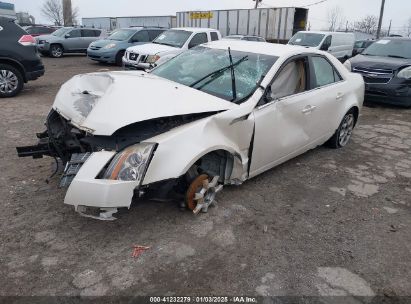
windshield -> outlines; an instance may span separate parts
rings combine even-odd
[[[214,72],[230,66],[230,60],[228,50],[212,49],[200,46],[183,53],[153,70],[152,73],[156,75],[184,85],[191,86],[194,88],[223,99],[239,103],[251,95],[257,88],[260,82],[278,58],[278,57],[259,54],[235,51],[231,50],[232,58],[235,64],[234,68],[236,87],[236,94],[237,98],[233,101],[233,90],[231,70],[229,67],[220,73],[212,74]]]
[[[191,35],[193,33],[189,31],[175,30],[170,30],[165,32],[164,32],[153,41],[153,43],[157,44],[161,44],[179,48],[183,47],[183,46]]]
[[[72,29],[73,28],[61,28],[57,30],[52,33],[52,35],[61,37],[66,33]]]
[[[112,40],[119,41],[123,41],[129,39],[136,31],[137,30],[127,29],[120,29],[111,34],[107,39]]]
[[[293,45],[298,45],[302,46],[315,47],[319,46],[323,39],[325,35],[324,34],[308,33],[304,33],[298,32],[300,33],[295,34],[290,40],[288,44]]]
[[[399,40],[381,39],[370,46],[364,51],[363,55],[375,56],[390,57],[395,57],[402,58],[411,59],[411,40]]]

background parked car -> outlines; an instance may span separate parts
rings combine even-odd
[[[201,44],[221,39],[221,35],[219,31],[208,28],[174,28],[164,32],[151,43],[147,44],[128,48],[123,58],[123,63],[126,69],[148,69],[161,64],[167,61],[188,49],[190,49]]]
[[[241,40],[250,41],[261,42],[265,42],[267,41],[263,38],[258,36],[254,36],[238,35],[230,35],[223,38],[225,40]]]
[[[58,58],[62,57],[66,53],[86,53],[89,45],[93,42],[101,38],[106,37],[106,32],[100,29],[84,28],[65,27],[57,30],[50,35],[42,35],[35,38],[38,42],[38,48],[40,52],[44,55],[50,55],[51,57]]]
[[[145,44],[152,41],[165,30],[160,28],[142,27],[136,27],[134,28],[128,28],[120,29],[111,34],[108,38],[99,40],[91,43],[87,50],[87,54],[90,59],[101,62],[110,63],[115,63],[118,65],[122,65],[122,58],[127,48],[132,46]]]
[[[308,47],[312,47],[319,50],[325,51],[333,55],[341,61],[344,61],[349,58],[352,57],[355,39],[354,33],[334,32],[324,32],[304,31],[300,31],[294,35],[291,39],[288,44],[292,45],[296,45]]]
[[[381,39],[370,46],[361,54],[345,62],[345,66],[354,73],[362,74],[366,84],[365,89],[365,93],[366,99],[381,103],[393,104],[402,106],[411,107],[411,38],[390,38]]]
[[[0,39],[1,43],[0,52],[0,97],[12,97],[18,94],[23,89],[24,83],[36,79],[44,74],[44,67],[40,58],[36,50],[36,40],[26,32],[11,19],[2,17],[0,17]]]
[[[29,26],[25,27],[26,32],[32,36],[35,37],[42,35],[45,35],[50,34],[57,30],[58,28],[50,26],[45,26],[37,25],[35,26]]]
[[[356,41],[354,45],[353,56],[355,56],[362,53],[365,49],[375,42],[375,40],[358,40],[360,41]]]

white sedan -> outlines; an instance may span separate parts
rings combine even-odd
[[[325,143],[334,149],[346,146],[358,121],[364,98],[364,83],[361,75],[351,73],[334,57],[324,52],[299,47],[265,43],[226,40],[208,43],[185,52],[148,73],[127,71],[95,73],[75,76],[60,89],[46,123],[47,130],[39,135],[40,141],[34,146],[17,148],[20,156],[32,156],[36,158],[46,155],[61,159],[65,165],[60,186],[69,186],[64,203],[74,206],[81,215],[106,220],[113,220],[118,208],[129,208],[133,200],[143,197],[152,199],[170,197],[179,199],[182,205],[195,213],[207,211],[224,185],[237,185],[294,157]]]

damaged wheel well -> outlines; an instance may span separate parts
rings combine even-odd
[[[200,157],[189,169],[186,174],[190,179],[194,179],[197,175],[202,174],[206,174],[211,177],[212,176],[218,176],[220,177],[219,181],[222,183],[229,183],[233,179],[233,175],[234,167],[242,163],[240,155],[234,153],[234,154],[226,150],[219,149],[219,150],[212,151]]]

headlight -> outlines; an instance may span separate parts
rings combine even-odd
[[[147,58],[146,62],[149,63],[154,63],[160,59],[160,56],[156,55],[149,55]]]
[[[399,78],[411,79],[411,67],[407,67],[403,69],[397,74],[398,79]]]
[[[352,70],[352,66],[350,60],[346,60],[344,63],[344,65],[347,69],[348,70],[351,72]]]
[[[116,47],[116,44],[114,43],[110,43],[112,44],[107,44],[109,45],[104,46],[104,49],[110,49]]]
[[[104,179],[116,180],[125,181],[135,181],[141,183],[143,179],[156,144],[148,143],[142,143],[127,148],[121,152],[117,154],[111,162],[104,175]]]

